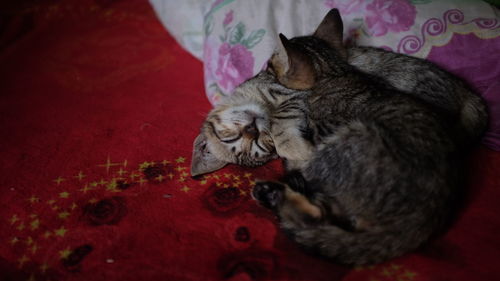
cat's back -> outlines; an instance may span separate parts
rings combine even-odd
[[[455,127],[455,135],[466,143],[474,142],[480,137],[486,128],[487,122],[487,110],[483,100],[466,85],[462,80],[431,62],[426,60],[373,47],[353,47],[348,49],[349,53],[348,62],[361,71],[385,81],[391,86],[404,93],[423,101],[454,122],[451,126]]]
[[[307,102],[310,126],[313,132],[315,143],[327,146],[334,138],[339,152],[343,153],[344,144],[339,144],[339,139],[343,139],[340,143],[348,143],[355,146],[358,153],[351,160],[359,167],[377,166],[382,159],[388,170],[399,170],[400,166],[415,167],[423,177],[432,177],[431,170],[443,164],[450,154],[454,153],[455,149],[450,130],[449,121],[436,112],[433,107],[411,96],[390,87],[368,75],[353,70],[352,73],[345,75],[340,79],[328,81],[313,90]]]

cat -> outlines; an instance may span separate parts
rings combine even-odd
[[[467,147],[476,142],[485,131],[487,126],[488,116],[486,105],[480,97],[471,91],[465,83],[456,77],[438,67],[429,61],[372,47],[353,47],[348,49],[348,63],[363,72],[367,73],[385,81],[398,90],[419,99],[433,106],[442,113],[455,122],[455,141],[463,147]]]
[[[403,72],[381,79],[367,62],[376,65],[378,61],[365,53],[386,51],[345,48],[342,43],[342,21],[337,9],[333,9],[325,17],[312,36],[297,37],[289,40],[281,34],[277,50],[270,60],[268,68],[241,85],[210,112],[194,144],[191,174],[196,175],[216,170],[229,163],[251,166],[261,165],[278,156],[284,160],[286,173],[280,182],[259,181],[252,190],[253,197],[262,205],[273,211],[279,219],[281,228],[295,241],[306,249],[341,263],[354,265],[378,263],[414,250],[428,240],[445,222],[450,212],[456,187],[461,147],[479,136],[485,126],[487,114],[480,99],[467,95],[473,95],[470,91],[460,90],[435,97],[431,83],[419,86],[418,81],[414,84],[398,81],[397,76],[408,75]],[[431,65],[417,59],[418,68],[430,72],[430,82],[445,80],[457,90],[464,85]],[[402,62],[410,65],[414,62],[410,58]],[[444,73],[441,77],[432,73]]]
[[[454,121],[453,125],[455,129],[455,141],[464,148],[478,141],[486,129],[488,118],[487,108],[482,99],[470,90],[464,82],[428,61],[410,56],[372,47],[355,47],[345,49],[349,64],[361,71],[374,76],[385,81],[391,86],[402,92],[413,96],[434,106],[449,118]],[[193,149],[193,159],[200,157],[204,161],[193,161],[191,172],[193,176],[214,171],[223,167],[229,163],[243,163],[233,160],[234,156],[226,155],[235,153],[219,146],[217,152],[218,158],[209,154],[197,152],[208,152],[208,150]],[[257,166],[277,157],[277,155],[272,156],[268,155],[252,161],[243,161],[249,166]],[[211,113],[215,116],[226,106],[232,103],[227,100],[226,105],[221,104]],[[202,134],[196,139],[194,148],[206,137]],[[342,31],[338,29],[342,25],[330,27],[337,35]],[[236,131],[240,129],[236,127],[227,129]],[[268,142],[267,148],[274,146]],[[336,40],[333,35],[331,40]],[[206,166],[210,162],[210,167]]]

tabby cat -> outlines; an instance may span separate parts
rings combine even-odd
[[[373,264],[395,257],[419,247],[446,222],[457,186],[457,177],[460,148],[478,137],[485,127],[487,114],[481,100],[465,88],[460,81],[427,62],[371,48],[345,48],[342,43],[342,23],[338,10],[334,9],[328,13],[312,36],[297,37],[290,40],[280,34],[280,43],[266,70],[241,85],[209,114],[194,145],[191,173],[197,175],[216,170],[229,163],[251,166],[261,165],[278,156],[284,160],[287,173],[281,182],[262,181],[257,183],[252,192],[254,198],[277,214],[281,226],[290,237],[305,248],[344,264]],[[392,60],[400,61],[405,67],[391,66]],[[387,65],[384,72],[376,70],[376,65]]]

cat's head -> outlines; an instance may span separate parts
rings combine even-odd
[[[208,173],[219,169],[230,163],[248,166],[257,166],[277,157],[270,131],[270,108],[252,97],[264,90],[265,86],[276,82],[289,89],[304,90],[313,87],[318,75],[318,63],[312,58],[313,54],[298,42],[289,40],[281,34],[277,49],[269,61],[269,67],[252,79],[245,82],[236,88],[233,94],[224,100],[211,111],[203,124],[201,131],[194,141],[191,171],[192,176]],[[342,22],[338,10],[333,9],[325,17],[315,32],[311,37],[323,44],[328,48],[335,48],[340,57],[347,57],[342,44]]]
[[[259,166],[274,158],[277,158],[270,132],[270,123],[268,113],[265,106],[258,103],[246,102],[248,103],[236,104],[230,103],[222,104],[214,108],[209,114],[202,126],[200,134],[196,138],[193,145],[193,153],[191,171],[192,176],[198,175],[214,171],[219,169],[230,163],[246,166]]]
[[[326,15],[314,33],[310,36],[295,37],[289,40],[283,34],[279,34],[279,38],[276,50],[269,61],[269,69],[276,77],[279,83],[290,89],[305,90],[313,88],[321,78],[329,77],[336,72],[343,68],[346,64],[348,54],[343,42],[343,22],[337,9],[332,9]]]

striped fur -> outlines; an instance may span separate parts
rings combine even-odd
[[[200,158],[193,157],[192,174],[204,173],[217,168],[222,163],[234,163],[251,166],[260,165],[277,156],[284,160],[287,173],[280,182],[259,181],[252,192],[253,197],[277,215],[282,229],[295,241],[308,250],[344,264],[369,264],[381,262],[418,248],[446,224],[459,191],[459,166],[466,147],[478,139],[486,124],[487,114],[482,101],[465,87],[461,81],[427,62],[371,48],[338,49],[342,34],[335,36],[323,28],[343,29],[334,26],[342,23],[337,11],[332,9],[314,35],[289,39],[281,36],[282,43],[270,62],[269,68],[244,83],[211,112],[204,123],[194,151],[205,151],[220,162],[207,169],[196,168]],[[395,60],[404,65],[397,69],[389,63]],[[407,73],[399,69],[415,70]]]

